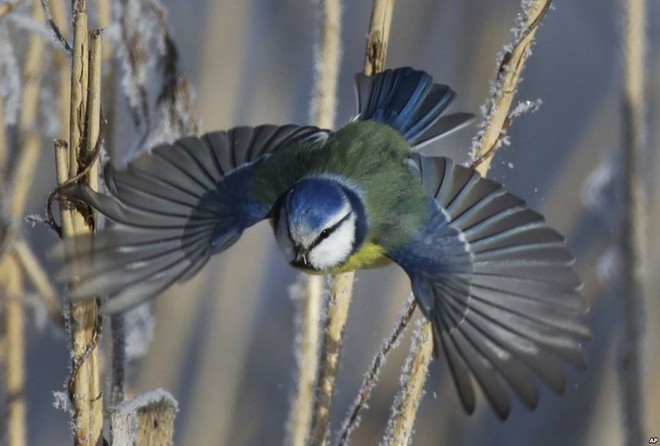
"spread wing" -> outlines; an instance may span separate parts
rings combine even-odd
[[[584,370],[586,365],[580,342],[590,337],[590,331],[582,317],[588,309],[580,294],[581,282],[571,267],[575,260],[564,246],[564,238],[546,225],[542,216],[526,207],[524,201],[505,192],[501,185],[481,177],[474,170],[458,166],[443,158],[428,158],[414,153],[411,158],[411,170],[419,175],[425,189],[436,200],[430,203],[430,218],[419,238],[389,254],[409,275],[417,302],[425,315],[433,323],[436,353],[442,349],[447,360],[462,403],[468,413],[473,413],[475,402],[472,379],[476,380],[499,417],[505,420],[510,410],[509,387],[530,410],[537,406],[538,392],[533,376],[535,375],[558,394],[565,389],[565,381],[560,361]]]
[[[227,131],[212,132],[199,137],[188,137],[157,147],[133,161],[124,169],[107,168],[104,173],[110,195],[101,194],[79,185],[69,185],[61,192],[70,198],[85,201],[117,224],[93,235],[75,237],[62,243],[55,251],[68,259],[68,264],[58,275],[59,280],[77,282],[70,292],[73,298],[86,298],[106,295],[110,297],[101,305],[105,313],[122,311],[160,293],[174,283],[189,279],[207,262],[211,255],[223,251],[237,241],[244,229],[265,218],[270,207],[253,196],[251,180],[254,167],[266,161],[270,155],[298,144],[322,144],[330,132],[313,127],[263,125],[258,127],[240,127]]]

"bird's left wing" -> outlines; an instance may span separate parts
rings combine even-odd
[[[104,175],[110,194],[105,195],[79,185],[69,185],[61,191],[61,195],[87,203],[115,222],[113,226],[94,235],[77,236],[64,242],[55,250],[68,258],[67,266],[58,275],[59,280],[76,282],[70,293],[75,298],[110,296],[102,305],[102,310],[108,313],[122,311],[158,294],[174,283],[189,279],[206,263],[210,256],[228,248],[239,238],[244,229],[265,218],[270,209],[268,204],[257,200],[252,190],[252,175],[255,166],[265,162],[270,155],[296,144],[320,144],[330,132],[313,127],[264,125],[256,127],[238,127],[228,131],[211,132],[200,137],[188,137],[157,147],[128,164],[125,169],[106,168]]]
[[[505,419],[510,411],[509,388],[532,410],[538,402],[538,391],[533,375],[537,376],[555,392],[563,392],[566,383],[559,361],[584,369],[586,363],[579,342],[589,337],[590,332],[583,318],[587,308],[580,294],[581,282],[571,267],[575,260],[564,246],[564,238],[546,225],[542,216],[528,208],[522,200],[506,192],[501,185],[481,177],[475,170],[455,165],[446,158],[430,158],[414,153],[410,159],[411,171],[418,176],[429,196],[430,218],[420,233],[413,241],[388,253],[410,276],[413,291],[420,308],[433,325],[436,354],[442,349],[448,362],[461,401],[468,414],[476,408],[472,377],[476,380],[499,417]]]

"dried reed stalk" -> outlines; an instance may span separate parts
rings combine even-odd
[[[22,297],[24,290],[22,267],[16,256],[14,252],[0,261],[0,270],[2,274],[0,281],[0,288],[6,291],[5,311],[6,323],[6,379],[7,411],[7,440],[9,444],[20,446],[26,444],[26,420],[24,395],[25,375],[24,303]],[[11,216],[10,236],[14,237],[24,215],[28,193],[34,177],[33,173],[38,159],[41,140],[39,132],[35,131],[39,96],[40,78],[44,49],[44,42],[38,35],[31,35],[28,41],[23,76],[23,94],[21,100],[22,105],[19,117],[19,135],[20,145],[17,163],[12,173],[10,191],[11,203],[9,211]],[[43,16],[40,5],[36,2],[32,4],[31,15],[36,22],[43,22]],[[1,125],[4,126],[4,116]]]
[[[310,429],[313,429],[312,438],[327,436],[327,427],[330,404],[327,394],[319,386],[315,388],[317,380],[325,386],[333,386],[334,376],[330,377],[331,373],[319,374],[319,343],[324,276],[308,276],[304,299],[301,305],[301,327],[298,354],[298,375],[296,381],[296,395],[292,409],[287,444],[303,446],[310,435]],[[316,125],[322,128],[334,128],[337,97],[337,78],[341,53],[341,0],[324,0],[321,4],[321,27],[316,64],[316,85],[314,89],[314,99],[312,103],[313,119]],[[346,321],[346,315],[339,316],[334,312],[334,319],[343,317]],[[326,356],[325,367],[332,360]],[[328,396],[332,398],[332,390]]]
[[[24,396],[25,380],[25,362],[24,309],[22,296],[24,292],[22,272],[19,264],[14,256],[7,256],[0,266],[0,291],[4,304],[6,338],[5,343],[6,358],[5,362],[6,372],[6,408],[7,444],[14,446],[26,446],[26,408]]]
[[[326,324],[322,340],[321,354],[312,422],[311,443],[320,445],[327,443],[330,410],[343,339],[343,334],[350,306],[355,272],[348,272],[333,276],[328,304]],[[371,75],[381,70],[384,65],[394,0],[375,0],[373,7],[366,53],[364,70],[365,74]]]
[[[305,294],[299,308],[300,315],[299,332],[296,349],[297,365],[296,391],[288,422],[286,443],[295,446],[304,446],[310,434],[315,394],[315,385],[319,368],[319,354],[320,320],[324,283],[324,276],[310,276],[306,278]],[[341,51],[340,44],[341,12],[341,0],[323,0],[321,4],[321,25],[319,43],[317,47],[316,76],[312,108],[313,120],[320,128],[333,128],[335,124],[337,85]]]
[[[74,4],[74,30],[69,131],[69,145],[65,160],[61,142],[56,150],[59,183],[64,179],[68,180],[86,172],[82,180],[93,189],[97,188],[97,175],[96,160],[93,155],[98,141],[100,130],[100,72],[101,40],[98,31],[91,34],[91,47],[88,51],[87,0],[77,0]],[[72,351],[72,367],[69,379],[69,394],[73,407],[74,444],[79,445],[96,445],[102,441],[103,414],[103,398],[101,389],[98,344],[100,333],[100,319],[97,302],[93,300],[71,301],[70,308],[70,320]],[[87,209],[73,209],[69,206],[62,206],[61,214],[63,235],[67,238],[93,231],[93,214]]]
[[[501,144],[504,132],[511,122],[510,110],[515,96],[522,71],[540,22],[550,8],[551,0],[522,0],[523,19],[514,33],[509,51],[503,52],[491,91],[491,95],[485,103],[486,110],[485,119],[481,126],[481,131],[473,146],[474,162],[472,166],[484,177],[490,166],[492,157]],[[403,385],[397,397],[385,436],[384,444],[393,445],[406,445],[410,444],[415,418],[428,372],[428,368],[433,356],[433,346],[432,325],[426,321],[414,338],[410,367],[404,371]]]
[[[114,409],[111,415],[111,425],[113,433],[113,444],[118,446],[131,445],[167,446],[172,444],[175,414],[178,410],[178,405],[175,399],[166,391],[159,389],[141,395],[132,400],[123,402]]]
[[[644,256],[643,226],[645,213],[642,191],[642,176],[640,170],[642,159],[647,149],[645,114],[647,93],[645,88],[646,14],[646,0],[624,0],[623,60],[622,115],[623,133],[623,207],[621,231],[622,273],[624,292],[623,318],[624,322],[618,362],[622,418],[625,444],[635,445],[644,443],[648,437],[645,432],[643,364],[644,302],[642,265]]]
[[[47,274],[30,247],[24,240],[20,239],[15,242],[13,249],[17,260],[28,278],[36,290],[47,313],[51,321],[60,327],[64,327],[65,323],[62,305],[59,299],[57,292],[49,280]]]

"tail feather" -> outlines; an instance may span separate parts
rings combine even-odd
[[[458,113],[440,118],[454,99],[455,93],[446,85],[434,84],[431,76],[425,72],[407,67],[391,70],[387,70],[372,76],[357,73],[356,80],[359,116],[359,120],[374,120],[391,126],[398,130],[411,145],[419,146],[463,126],[472,120],[472,114]]]

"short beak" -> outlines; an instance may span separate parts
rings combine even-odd
[[[296,252],[295,263],[296,263],[305,267],[309,266],[308,260],[308,256],[309,254],[308,250],[302,248],[297,251]]]

